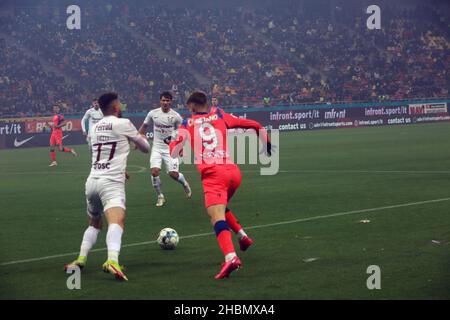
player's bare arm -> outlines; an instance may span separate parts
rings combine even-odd
[[[89,111],[86,111],[81,121],[81,124],[83,135],[87,135],[86,124],[86,120],[87,122],[90,117]]]
[[[145,123],[143,123],[140,127],[138,131],[141,135],[145,135],[147,131],[148,127],[149,126]]]
[[[137,149],[144,153],[149,153],[150,149],[150,146],[146,138],[140,134],[134,137],[130,137],[130,139],[135,145]]]

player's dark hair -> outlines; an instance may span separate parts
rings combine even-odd
[[[171,92],[167,91],[165,91],[161,93],[160,96],[160,101],[163,97],[167,99],[173,100],[173,94],[172,96]]]
[[[190,104],[192,103],[196,105],[200,105],[202,106],[207,104],[207,97],[205,93],[200,91],[196,91],[191,94],[187,100],[186,104]]]
[[[102,95],[98,98],[98,102],[101,109],[103,113],[107,113],[109,109],[111,106],[112,102],[118,99],[118,94],[114,92],[110,92]]]

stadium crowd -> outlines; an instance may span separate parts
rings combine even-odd
[[[368,30],[366,26],[367,15],[363,12],[343,11],[338,14],[325,17],[310,15],[295,1],[288,6],[252,8],[182,9],[148,4],[145,8],[129,6],[83,9],[82,30],[67,30],[65,26],[67,16],[64,11],[19,8],[13,17],[0,19],[5,39],[0,46],[0,117],[16,115],[42,115],[50,113],[53,103],[64,103],[66,113],[81,113],[88,107],[91,100],[104,90],[117,90],[132,113],[147,110],[157,102],[158,92],[169,89],[175,93],[176,106],[182,108],[185,97],[192,89],[202,89],[218,97],[221,106],[266,106],[311,103],[369,101],[388,99],[448,98],[450,83],[450,40],[447,17],[427,6],[412,9],[392,8],[384,18],[382,30]]]

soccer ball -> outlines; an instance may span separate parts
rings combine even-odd
[[[175,249],[179,241],[179,237],[177,232],[174,229],[170,228],[165,228],[160,231],[157,241],[162,250],[171,250]]]

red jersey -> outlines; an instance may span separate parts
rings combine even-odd
[[[232,128],[254,129],[257,135],[261,134],[260,138],[270,146],[270,141],[264,128],[257,122],[252,120],[239,118],[226,113],[219,108],[213,108],[210,112],[200,113],[196,113],[190,118],[183,120],[182,125],[179,127],[177,140],[170,143],[170,152],[172,156],[178,156],[179,152],[186,141],[190,140],[191,147],[194,153],[195,164],[200,172],[210,168],[222,165],[233,164],[227,146],[227,129]]]
[[[62,128],[57,128],[56,126],[60,125],[64,120],[64,116],[60,114],[55,114],[52,119],[53,124],[52,133],[52,134],[57,135],[62,135]]]

